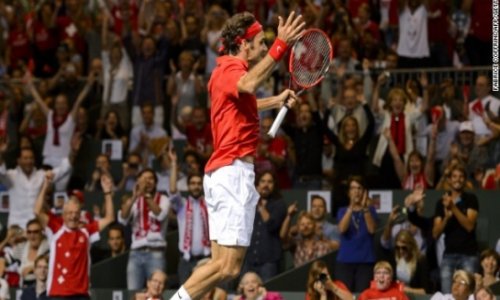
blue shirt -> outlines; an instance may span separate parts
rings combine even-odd
[[[354,212],[353,210],[348,230],[340,235],[340,247],[337,256],[337,261],[343,263],[371,263],[375,262],[374,241],[374,235],[368,232],[363,211]],[[337,220],[341,220],[345,214],[348,207],[341,207],[337,214]],[[377,223],[378,220],[376,210],[372,205],[369,208],[370,213]]]

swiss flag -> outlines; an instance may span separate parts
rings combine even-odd
[[[477,99],[473,104],[471,108],[473,112],[480,116],[482,116],[484,113],[484,108],[480,99]]]

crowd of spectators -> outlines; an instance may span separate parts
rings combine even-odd
[[[267,43],[274,39],[277,17],[293,10],[302,14],[309,28],[322,28],[330,37],[335,53],[328,76],[318,87],[303,93],[301,103],[290,113],[275,139],[265,134],[272,124],[273,113],[261,114],[261,135],[255,161],[257,190],[260,195],[252,240],[243,268],[249,275],[241,278],[242,299],[266,295],[270,300],[279,297],[262,289],[262,283],[277,274],[284,249],[292,252],[295,267],[338,249],[337,262],[331,277],[326,266],[317,264],[306,287],[309,299],[352,299],[352,293],[362,293],[360,298],[385,297],[384,290],[404,300],[404,293],[428,294],[438,290],[457,299],[474,292],[488,294],[488,286],[498,281],[499,257],[493,249],[479,256],[475,229],[480,208],[473,189],[498,189],[500,185],[500,100],[492,95],[489,70],[474,74],[470,84],[451,77],[439,82],[412,68],[435,67],[490,66],[492,35],[491,6],[487,1],[393,0],[303,0],[254,1],[250,0],[97,0],[0,1],[0,191],[9,198],[8,230],[1,245],[0,276],[12,287],[27,287],[26,295],[60,292],[69,269],[56,267],[54,263],[69,257],[57,244],[60,239],[81,239],[83,244],[93,242],[96,233],[116,219],[106,232],[108,246],[93,247],[91,253],[80,247],[76,255],[85,264],[91,254],[93,262],[123,254],[130,247],[127,275],[128,289],[147,288],[137,299],[159,294],[166,283],[166,247],[177,247],[181,255],[177,279],[181,284],[201,261],[210,256],[208,220],[202,189],[203,167],[213,150],[206,85],[216,62],[224,21],[236,12],[251,11],[264,26]],[[400,207],[395,207],[383,227],[366,190],[374,188],[414,190],[405,201],[408,220],[398,221]],[[287,208],[280,189],[331,189],[334,200],[313,196],[310,212],[298,212],[296,203]],[[267,97],[290,85],[284,63],[258,91],[258,97]],[[424,190],[433,188],[444,191],[433,217],[423,216]],[[105,205],[81,212],[85,201],[83,191],[102,194]],[[179,229],[179,245],[166,245],[166,227]],[[403,84],[397,84],[389,71],[406,68]],[[373,250],[379,243],[388,252],[383,263]],[[125,193],[116,208],[110,203],[115,192]],[[374,239],[377,225],[385,228],[380,241]],[[434,276],[426,277],[428,270],[434,270]],[[86,293],[81,285],[75,293]],[[434,253],[428,260],[422,255]]]

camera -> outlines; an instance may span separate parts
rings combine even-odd
[[[324,284],[327,280],[328,279],[328,275],[325,273],[320,273],[317,279],[319,281]]]

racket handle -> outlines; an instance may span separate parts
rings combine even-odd
[[[270,129],[268,133],[268,135],[274,138],[276,135],[279,128],[285,117],[287,112],[289,109],[285,104],[280,110]]]

